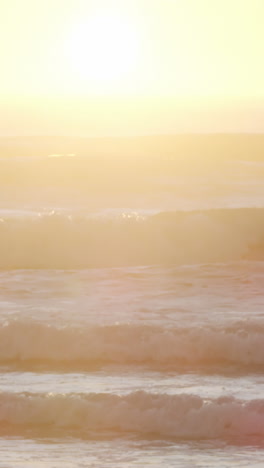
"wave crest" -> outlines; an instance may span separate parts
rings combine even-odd
[[[68,327],[58,328],[34,322],[13,321],[3,324],[0,328],[0,362],[19,365],[23,365],[32,363],[50,366],[63,365],[70,369],[80,366],[87,369],[91,365],[105,364],[144,365],[157,367],[162,370],[171,367],[189,366],[193,368],[200,366],[211,368],[215,366],[219,367],[234,366],[241,370],[263,369],[264,361],[264,330],[260,325],[246,322],[235,324],[227,328],[200,327],[192,328],[166,328],[155,326],[124,324],[110,326]]]
[[[218,438],[264,436],[264,400],[243,401],[230,397],[224,397],[213,400],[204,400],[199,396],[183,394],[179,395],[153,394],[142,391],[138,391],[128,395],[122,396],[111,394],[20,394],[4,393],[0,394],[0,419],[1,425],[10,425],[22,428],[38,429],[43,427],[61,430],[62,434],[72,428],[82,433],[110,431],[111,432],[134,433],[140,436],[151,434],[164,437],[174,437],[184,439],[213,439]]]
[[[53,213],[40,216],[13,218],[8,217],[0,219],[0,269],[17,268],[65,268],[105,267],[156,264],[221,262],[237,260],[244,258],[263,259],[264,223],[264,209],[231,209],[183,212],[162,213],[143,218],[138,216],[97,219],[84,216],[71,216]]]

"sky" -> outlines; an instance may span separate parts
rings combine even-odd
[[[10,0],[0,2],[1,27],[0,32],[0,58],[1,62],[0,89],[0,103],[1,135],[40,134],[60,134],[93,135],[143,133],[172,133],[186,131],[263,131],[264,103],[264,64],[263,55],[264,33],[264,0],[44,0]]]

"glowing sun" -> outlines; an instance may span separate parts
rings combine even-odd
[[[99,84],[116,83],[116,84],[131,78],[137,67],[139,61],[140,51],[139,35],[136,26],[130,18],[110,12],[104,11],[100,11],[83,21],[79,22],[72,31],[68,40],[67,49],[67,53],[73,68],[73,72],[77,73],[81,79]]]

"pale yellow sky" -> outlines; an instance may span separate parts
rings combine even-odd
[[[246,125],[248,111],[249,131],[260,131],[264,96],[264,62],[263,58],[264,30],[264,0],[20,0],[9,0],[0,2],[1,27],[0,32],[0,54],[1,66],[0,83],[1,119],[4,124],[3,134],[22,133],[39,133],[62,133],[67,109],[79,114],[73,125],[75,133],[119,133],[131,133],[129,126],[144,120],[135,130],[140,132],[175,131],[183,131],[181,116],[188,122],[188,111],[196,115],[201,104],[207,112],[203,127],[210,129],[210,111],[218,118],[213,127],[224,129],[228,112],[236,116],[243,132]],[[69,132],[71,120],[68,116],[66,126]],[[19,129],[22,114],[24,121]]]

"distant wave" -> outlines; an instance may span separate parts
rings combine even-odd
[[[264,436],[264,400],[241,401],[231,397],[223,397],[213,400],[205,400],[198,396],[183,394],[179,395],[153,394],[142,391],[138,391],[125,396],[110,394],[22,394],[0,393],[0,418],[1,432],[15,427],[17,431],[26,429],[37,430],[46,429],[47,434],[53,429],[57,430],[56,435],[68,436],[71,429],[88,437],[93,433],[102,434],[107,431],[109,438],[109,433],[133,433],[141,437],[151,435],[165,438],[194,439],[225,439],[234,438],[238,440],[252,437],[259,438]]]
[[[173,328],[166,328],[158,326],[123,324],[108,326],[65,327],[59,328],[35,322],[14,320],[0,325],[0,363],[8,365],[24,366],[33,365],[44,365],[48,367],[61,366],[68,370],[78,368],[87,370],[95,365],[105,365],[112,364],[148,366],[157,368],[161,371],[166,371],[170,368],[180,369],[187,366],[192,369],[202,367],[208,370],[231,367],[239,371],[252,371],[264,369],[264,324],[244,321],[236,323],[225,328],[209,327],[203,327]]]
[[[111,218],[90,218],[86,216],[72,216],[54,213],[39,216],[5,217],[0,219],[0,269],[19,268],[73,268],[127,266],[134,265],[221,262],[244,259],[264,259],[264,209],[248,208],[240,209],[222,209],[186,212],[165,212],[146,217],[122,216]]]

